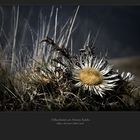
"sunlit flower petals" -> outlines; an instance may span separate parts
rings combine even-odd
[[[92,68],[95,68],[95,66],[97,63],[97,58],[96,56],[93,62]]]
[[[120,75],[120,77],[124,80],[128,82],[134,80],[135,76],[131,73],[129,72],[125,73],[127,72],[122,72]],[[117,68],[116,72],[119,73],[119,70]]]
[[[124,71],[121,75],[122,79],[126,81],[131,81],[135,78],[134,75],[133,75],[129,72],[125,73]]]
[[[107,91],[105,90],[110,90],[110,86],[102,85],[99,86],[102,90]]]
[[[88,85],[84,85],[81,83],[82,86],[84,90],[88,90],[89,88],[89,86]]]
[[[92,61],[93,57],[91,55],[89,58],[89,65],[87,66],[91,67],[92,65]]]
[[[93,87],[93,89],[96,95],[99,95],[95,87]]]
[[[78,76],[75,76],[75,80],[79,81],[80,80]]]
[[[102,70],[101,71],[102,74],[105,75],[109,73],[112,69],[112,66],[108,66],[106,67]]]
[[[103,99],[103,95],[105,95],[105,93],[99,90],[99,94]]]
[[[114,89],[112,88],[116,86],[105,86],[103,87],[99,87],[101,88],[103,92],[112,90]]]
[[[134,75],[130,75],[128,78],[128,81],[132,81],[135,77]]]
[[[105,94],[103,89],[98,86],[95,86],[95,87],[100,93],[104,95]]]
[[[96,68],[99,69],[101,64],[103,63],[103,57],[98,63]]]
[[[78,82],[77,84],[78,86],[83,88],[84,90],[88,90],[89,92],[100,96],[103,97],[103,96],[107,90],[113,90],[116,85],[117,85],[116,82],[120,80],[118,74],[116,73],[112,74],[112,67],[110,64],[109,66],[107,62],[104,58],[98,59],[97,57],[93,58],[93,57],[89,55],[90,56],[85,56],[85,58],[86,59],[82,60],[84,58],[80,57],[80,62],[79,62],[81,66],[79,69],[78,65],[76,68],[74,65],[74,70],[72,70],[73,78]]]
[[[82,68],[86,67],[84,66],[82,61],[80,61],[80,67]]]
[[[92,87],[90,85],[89,87],[89,91],[92,91]]]
[[[85,62],[85,67],[88,67],[88,63],[86,59]]]
[[[81,82],[79,82],[75,84],[76,87],[80,87],[81,86]]]
[[[114,81],[114,83],[108,81],[107,80],[105,84],[104,82],[104,86],[109,87],[114,87],[116,85]]]
[[[120,80],[121,79],[115,79],[113,80],[104,80],[104,84],[107,84],[108,86],[112,85],[113,87],[113,83],[114,84]]]
[[[100,71],[104,68],[103,67],[106,63],[104,60],[103,63],[100,64],[98,68]]]
[[[112,74],[112,75],[104,77],[104,79],[108,79],[116,77],[118,77],[118,74]]]
[[[99,62],[99,59],[98,61],[96,57],[95,60],[95,64],[93,65],[95,69],[96,67],[96,70]]]
[[[72,71],[74,75],[80,74],[79,73],[79,71],[77,71],[81,69],[73,69]]]
[[[103,84],[99,86],[104,90],[109,90],[116,86],[115,84]]]
[[[102,91],[98,90],[97,87],[94,87],[94,91],[96,95],[101,95],[99,96],[103,97]]]
[[[77,70],[81,69],[80,68],[79,66],[75,65],[74,64],[74,68]]]

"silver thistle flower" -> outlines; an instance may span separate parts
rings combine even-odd
[[[129,72],[125,73],[127,72],[122,72],[121,74],[121,78],[126,81],[128,82],[133,80],[134,79],[134,75]]]
[[[119,80],[118,75],[117,73],[112,74],[112,66],[108,64],[108,62],[103,58],[99,59],[96,57],[94,58],[93,56],[89,55],[84,56],[80,55],[79,65],[76,65],[76,63],[73,67],[72,72],[74,80],[78,82],[74,85],[78,87],[83,87],[84,90],[88,90],[92,93],[98,95],[100,95],[102,98],[105,93],[105,91],[110,90],[114,90],[112,89],[116,86],[116,82]]]

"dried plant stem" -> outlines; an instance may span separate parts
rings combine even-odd
[[[11,72],[13,72],[14,68],[15,54],[16,41],[17,35],[18,26],[19,18],[19,7],[18,5],[16,12],[14,16],[15,16],[14,21],[14,31],[13,42],[12,51],[12,55],[11,68]],[[15,8],[14,11],[15,13]]]

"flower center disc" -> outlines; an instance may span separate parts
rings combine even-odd
[[[97,85],[102,83],[103,79],[102,80],[102,75],[99,73],[101,72],[99,72],[93,68],[85,68],[81,70],[80,69],[79,77],[82,83],[89,85]]]

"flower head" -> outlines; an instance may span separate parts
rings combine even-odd
[[[127,82],[128,82],[132,81],[135,77],[132,73],[128,72],[122,72],[120,75],[120,76],[122,79],[123,80]],[[119,70],[115,71],[119,73]]]
[[[79,73],[79,77],[81,82],[88,85],[97,85],[103,82],[102,81],[103,79],[101,74],[100,73],[100,72],[93,68],[84,68],[80,70]]]
[[[113,73],[112,68],[112,66],[108,64],[108,63],[104,58],[98,59],[96,56],[94,59],[94,57],[90,55],[86,55],[84,58],[84,60],[82,56],[80,56],[79,65],[74,64],[72,72],[74,80],[78,82],[74,86],[83,87],[84,90],[88,90],[97,95],[100,95],[102,98],[104,93],[105,95],[105,91],[110,90],[114,90],[112,89],[116,86],[116,82],[119,80],[118,75],[117,73]]]

